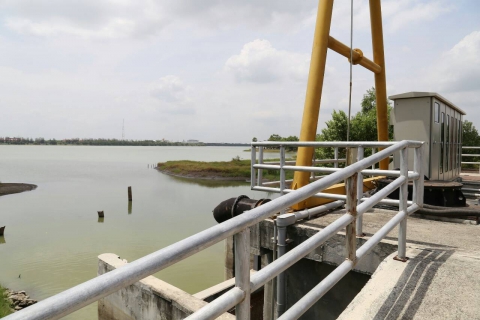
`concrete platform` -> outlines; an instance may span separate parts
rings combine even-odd
[[[463,181],[480,181],[480,173],[476,172],[462,172],[460,175]]]
[[[378,267],[369,281],[338,319],[471,319],[480,319],[480,225],[459,224],[421,219],[409,216],[407,224],[407,255],[410,259],[405,263],[394,260],[395,252],[387,257]],[[367,239],[394,215],[393,211],[376,209],[364,214],[364,230]],[[309,226],[324,227],[344,213],[344,210],[318,218],[303,222],[302,225]],[[396,241],[399,230],[395,229],[388,235],[387,242]]]
[[[480,225],[461,224],[422,219],[410,216],[407,223],[407,241],[409,246],[429,248],[440,248],[453,249],[457,251],[477,252],[480,253]],[[366,239],[378,230],[397,213],[390,210],[374,209],[364,214],[363,223],[363,232],[367,235]],[[346,210],[339,210],[327,215],[298,224],[298,226],[325,227],[340,217]],[[398,237],[398,226],[387,235],[387,240],[397,241]]]
[[[344,320],[379,319],[466,319],[480,319],[480,256],[457,252],[453,250],[443,249],[412,249],[407,250],[407,254],[410,259],[405,263],[400,262],[393,259],[394,253],[382,263],[369,281],[338,319]]]

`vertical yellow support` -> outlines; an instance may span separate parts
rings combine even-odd
[[[330,29],[333,7],[333,0],[319,0],[317,16],[308,81],[300,137],[300,141],[314,141],[316,136],[317,127],[320,108],[320,104],[323,85],[327,54]],[[296,164],[299,166],[311,166],[314,148],[300,147],[298,151]],[[296,189],[308,184],[310,175],[310,172],[295,172],[292,189]]]
[[[381,5],[380,0],[369,0],[372,39],[373,57],[373,61],[381,67],[381,71],[374,74],[375,78],[376,99],[377,117],[377,125],[378,141],[388,141],[387,95],[386,88],[386,82],[385,63],[384,52],[383,33],[382,22]],[[380,161],[380,169],[384,170],[388,170],[389,159],[387,158]]]

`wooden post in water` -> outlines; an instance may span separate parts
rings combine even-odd
[[[132,190],[130,185],[128,188],[128,201],[131,202],[132,200]]]
[[[5,226],[1,227],[0,228],[0,236],[3,236],[4,234]]]
[[[104,211],[97,211],[99,219],[100,218],[104,218]]]

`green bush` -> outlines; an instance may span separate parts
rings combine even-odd
[[[4,317],[12,313],[11,305],[7,299],[6,294],[6,289],[4,288],[0,285],[0,318]]]

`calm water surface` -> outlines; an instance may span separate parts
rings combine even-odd
[[[0,181],[31,183],[39,185],[34,191],[0,197],[0,226],[6,225],[5,236],[0,238],[0,284],[18,290],[25,290],[35,299],[41,300],[97,276],[97,255],[110,252],[132,261],[216,224],[212,216],[212,210],[220,201],[243,194],[257,199],[266,195],[251,191],[246,183],[232,182],[198,181],[176,178],[161,174],[146,165],[169,160],[225,161],[237,156],[248,159],[250,153],[244,151],[245,147],[143,147],[49,146],[0,146]],[[156,276],[193,294],[223,280],[223,244],[218,244],[176,265],[159,272]],[[71,314],[67,319],[93,319],[97,318],[96,303]],[[133,204],[129,214],[127,195],[127,186],[133,186]],[[97,210],[104,210],[105,218],[103,222],[98,221]],[[279,157],[275,154],[265,154],[266,157]]]

